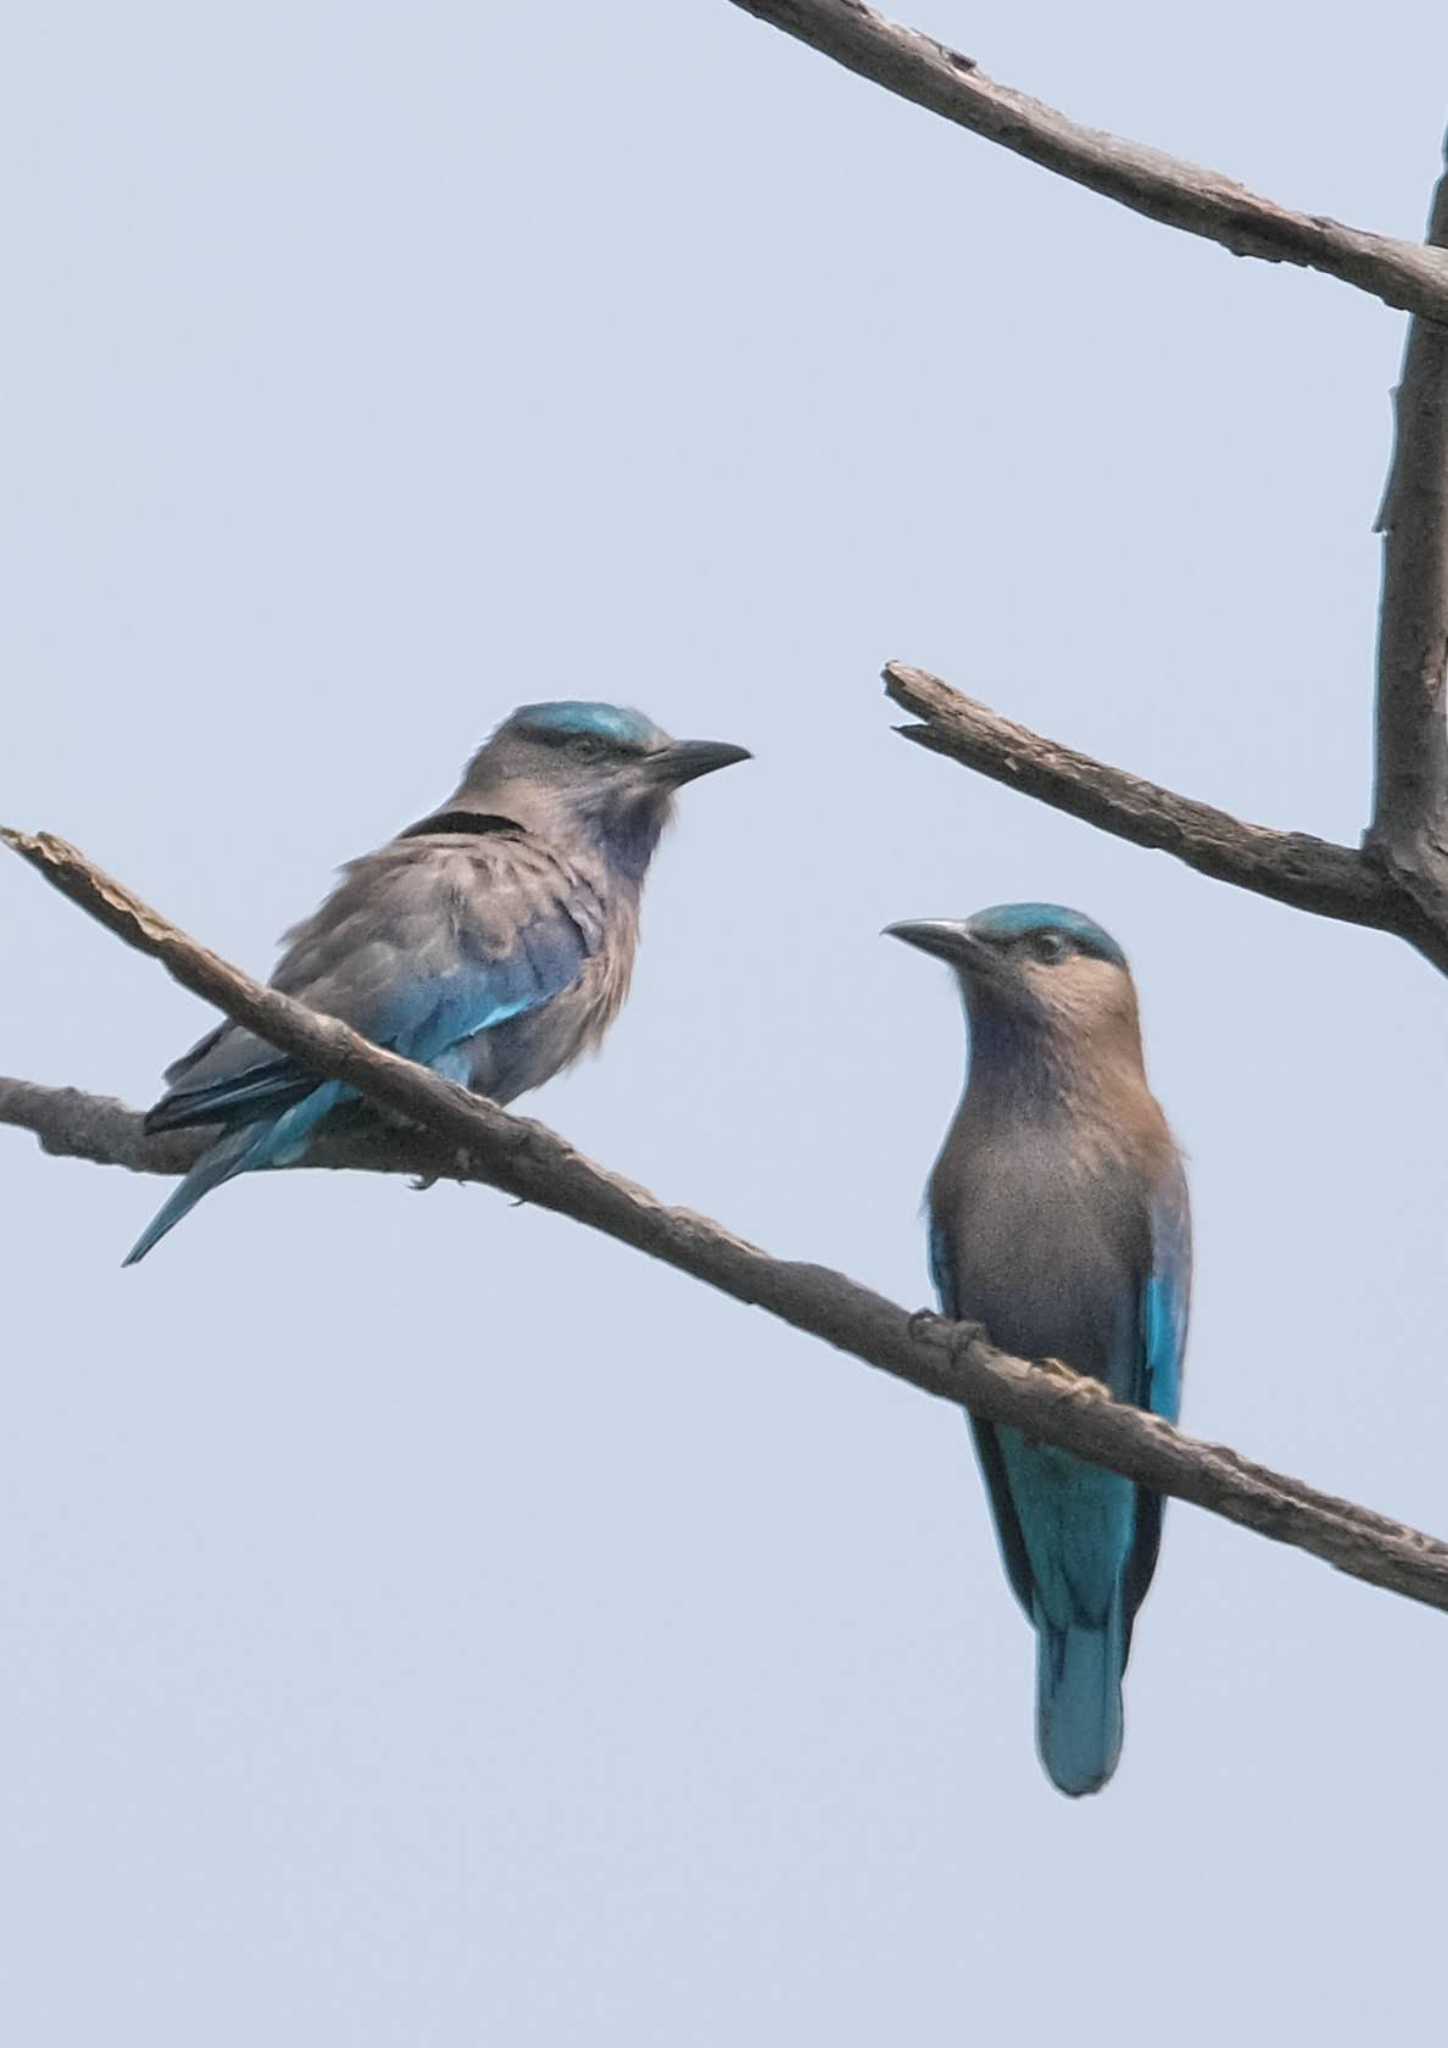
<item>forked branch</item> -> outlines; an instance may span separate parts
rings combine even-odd
[[[896,728],[907,739],[1133,844],[1166,852],[1205,875],[1317,915],[1387,931],[1407,939],[1444,972],[1448,972],[1448,927],[1438,922],[1389,869],[1370,854],[1307,835],[1260,827],[1081,754],[1006,718],[923,671],[892,662],[883,670],[887,695],[922,722]]]
[[[904,736],[1121,837],[1169,852],[1205,874],[1310,912],[1395,933],[1448,973],[1448,304],[1448,176],[1437,186],[1426,247],[1405,243],[1291,211],[1216,173],[1078,124],[1055,109],[986,77],[973,60],[852,0],[732,0],[868,79],[1066,177],[1167,225],[1217,241],[1238,254],[1304,265],[1343,280],[1413,313],[1399,392],[1394,459],[1379,524],[1384,536],[1384,574],[1379,636],[1374,812],[1361,852],[1300,834],[1266,830],[1091,760],[1021,728],[920,671],[893,664],[885,671],[889,693],[923,720]]]

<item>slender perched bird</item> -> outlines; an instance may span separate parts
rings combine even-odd
[[[343,881],[310,919],[291,930],[272,985],[399,1053],[504,1104],[542,1083],[600,1040],[625,999],[632,971],[643,880],[679,786],[748,757],[746,749],[723,743],[674,741],[639,712],[602,703],[567,701],[521,707],[479,749],[449,801],[378,850],[346,866]],[[218,1134],[144,1231],[125,1262],[138,1262],[207,1192],[242,1172],[297,1164],[326,1125],[367,1115],[351,1088],[319,1077],[229,1021],[210,1033],[165,1073],[170,1089],[145,1120],[150,1132],[216,1125]]]
[[[928,1189],[931,1267],[942,1310],[952,1318],[980,1322],[1001,1349],[1029,1360],[1057,1359],[1104,1382],[1116,1397],[1174,1421],[1178,1415],[1191,1269],[1189,1205],[1181,1159],[1144,1072],[1136,994],[1126,959],[1115,941],[1086,915],[1059,906],[1031,903],[988,908],[968,920],[897,923],[888,933],[950,964],[963,993],[971,1046],[966,1088]],[[1160,1495],[1011,1429],[971,1420],[1009,1581],[1037,1634],[1037,1742],[1047,1775],[1072,1797],[1100,1790],[1117,1766],[1123,1731],[1121,1687],[1135,1616],[1156,1567],[1163,1504]]]

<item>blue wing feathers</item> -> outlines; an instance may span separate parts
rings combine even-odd
[[[510,960],[492,977],[479,972],[443,985],[414,982],[398,988],[388,1014],[366,1036],[404,1056],[428,1065],[468,1039],[529,1010],[555,993],[530,960],[521,971]],[[160,1132],[210,1124],[249,1124],[287,1112],[317,1090],[317,1077],[293,1059],[272,1055],[232,1076],[198,1087],[174,1089],[146,1116],[147,1131]]]
[[[1152,1212],[1152,1266],[1144,1291],[1142,1319],[1147,1385],[1142,1405],[1173,1423],[1180,1413],[1182,1366],[1190,1304],[1191,1257],[1189,1205],[1184,1175],[1177,1162],[1159,1190]]]
[[[576,980],[603,934],[603,906],[588,892],[582,908],[566,901],[565,875],[540,865],[540,855],[491,839],[485,860],[452,837],[443,852],[412,838],[356,864],[315,917],[288,935],[292,942],[273,984],[349,1024],[379,1044],[466,1084],[472,1077],[471,1041],[548,1003]],[[239,1173],[298,1163],[318,1127],[332,1111],[357,1099],[354,1090],[319,1078],[248,1033],[223,1024],[167,1071],[174,1085],[146,1120],[156,1132],[219,1123],[224,1132],[168,1199],[125,1263],[140,1259],[204,1194]]]

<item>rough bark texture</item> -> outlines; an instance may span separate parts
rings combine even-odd
[[[988,78],[972,60],[925,34],[895,23],[857,0],[732,0],[732,4],[790,34],[886,89],[1097,193],[1166,225],[1218,242],[1237,255],[1308,267],[1348,282],[1401,309],[1448,322],[1448,261],[1436,251],[1345,226],[1330,218],[1291,211],[1219,174],[1152,149],[1078,124],[1054,108]]]
[[[1368,844],[1400,886],[1440,925],[1448,916],[1448,739],[1444,697],[1448,671],[1448,329],[1419,317],[1411,323],[1397,398],[1394,454],[1378,526],[1385,539],[1379,640],[1374,814]],[[1438,184],[1430,214],[1429,241],[1448,248],[1448,179],[1447,173]]]
[[[185,1172],[208,1146],[212,1134],[201,1129],[155,1134],[146,1131],[144,1114],[114,1098],[89,1093],[71,1086],[52,1086],[0,1076],[0,1125],[30,1132],[48,1155],[125,1168],[136,1173],[175,1176]],[[314,1142],[306,1163],[308,1168],[363,1170],[429,1179],[453,1176],[457,1161],[425,1133],[405,1126]]]
[[[1266,830],[1077,754],[1008,721],[921,671],[892,663],[885,672],[889,693],[923,720],[904,736],[1134,843],[1168,851],[1201,872],[1307,911],[1395,933],[1448,973],[1448,270],[1448,175],[1437,185],[1426,246],[1407,244],[1285,209],[1213,172],[1075,123],[1056,110],[990,79],[967,57],[852,0],[731,0],[866,78],[1044,167],[1171,226],[1218,241],[1238,254],[1306,265],[1360,287],[1413,314],[1397,401],[1395,451],[1379,524],[1385,539],[1379,640],[1374,811],[1361,853],[1304,835]]]
[[[962,1404],[986,1420],[1010,1424],[1279,1541],[1307,1550],[1352,1576],[1448,1612],[1448,1544],[1178,1432],[1157,1418],[1114,1401],[1098,1383],[1060,1364],[1023,1361],[996,1351],[981,1329],[907,1311],[835,1271],[814,1264],[779,1260],[694,1212],[665,1206],[654,1195],[585,1159],[554,1133],[374,1046],[344,1025],[255,982],[178,930],[62,840],[7,831],[0,836],[60,890],[127,943],[159,960],[179,983],[324,1076],[348,1082],[373,1104],[426,1134],[398,1133],[399,1163],[483,1182],[602,1231],[929,1393]],[[161,1171],[180,1169],[186,1158],[151,1150],[135,1116],[112,1102],[0,1081],[0,1120],[35,1130],[49,1149]],[[358,1166],[378,1163],[367,1146],[355,1156]]]
[[[1205,875],[1315,914],[1387,931],[1407,939],[1444,972],[1448,972],[1448,928],[1374,855],[1312,837],[1258,826],[1097,761],[1007,719],[923,671],[892,662],[883,671],[888,696],[923,722],[897,728],[903,737],[1134,844],[1167,852]]]

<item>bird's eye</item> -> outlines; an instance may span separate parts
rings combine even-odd
[[[600,758],[606,750],[606,743],[596,735],[586,734],[576,734],[569,740],[569,751],[577,759],[588,761]]]
[[[1054,964],[1059,962],[1067,952],[1067,943],[1059,932],[1045,930],[1033,934],[1030,941],[1030,949],[1035,958],[1045,964]]]

